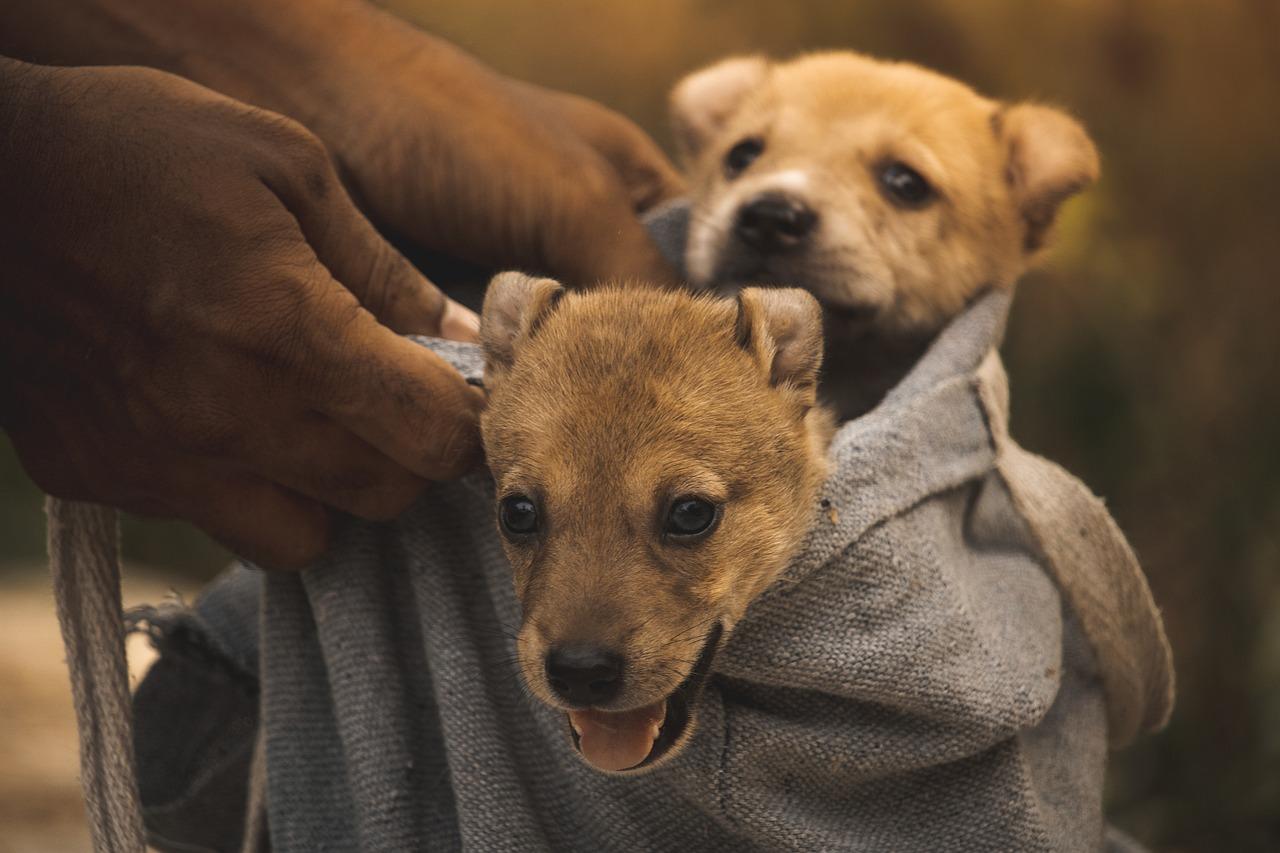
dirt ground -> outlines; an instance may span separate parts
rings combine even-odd
[[[78,781],[78,749],[69,682],[48,576],[41,567],[4,567],[0,567],[0,853],[78,853],[91,850]],[[170,583],[155,572],[127,566],[124,593],[125,605],[160,601],[176,592]],[[154,653],[142,637],[132,637],[128,649],[132,684],[149,668]],[[187,588],[175,590],[189,599],[196,590]]]

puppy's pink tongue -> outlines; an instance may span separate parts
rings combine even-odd
[[[637,766],[648,756],[658,735],[666,714],[666,702],[664,700],[648,706],[628,711],[614,713],[592,709],[568,712],[571,724],[578,735],[581,753],[590,764],[600,770],[617,771]]]

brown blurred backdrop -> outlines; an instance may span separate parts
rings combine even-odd
[[[1280,249],[1280,4],[1273,0],[866,0],[862,2],[682,0],[628,2],[473,0],[452,3],[394,0],[386,6],[511,74],[593,97],[635,118],[666,146],[665,94],[682,74],[726,54],[757,51],[782,56],[811,48],[850,48],[927,64],[1001,98],[1038,98],[1068,107],[1090,128],[1104,157],[1104,180],[1069,208],[1048,268],[1025,279],[1004,348],[1013,383],[1014,431],[1023,444],[1065,464],[1105,497],[1142,558],[1174,644],[1180,682],[1178,707],[1169,730],[1116,757],[1108,797],[1113,821],[1162,851],[1280,850],[1280,447],[1280,283],[1270,253]],[[0,594],[29,587],[43,547],[38,497],[4,444],[0,449]],[[217,571],[227,556],[181,525],[128,522],[126,553],[189,586]],[[0,684],[0,732],[15,715],[16,697]],[[13,624],[0,626],[0,647],[12,642]]]

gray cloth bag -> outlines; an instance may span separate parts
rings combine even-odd
[[[433,487],[393,524],[343,523],[327,556],[305,573],[262,575],[260,621],[261,726],[265,745],[267,816],[273,850],[352,850],[708,850],[1013,851],[1121,849],[1122,841],[1106,837],[1101,802],[1107,750],[1163,724],[1172,705],[1172,666],[1160,619],[1134,556],[1100,501],[1063,470],[1017,447],[1007,435],[1007,389],[997,354],[1010,297],[992,293],[979,299],[945,329],[907,377],[871,413],[842,425],[831,448],[832,472],[814,512],[818,520],[796,560],[750,609],[718,660],[698,708],[699,722],[687,748],[664,767],[633,776],[607,776],[585,765],[569,741],[564,716],[529,697],[513,660],[519,609],[494,522],[492,481],[483,473]],[[472,378],[480,374],[480,355],[472,346],[428,342]],[[678,256],[684,213],[678,207],[659,217],[653,232]]]

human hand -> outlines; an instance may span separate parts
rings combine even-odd
[[[628,119],[587,99],[543,89],[502,76],[455,47],[413,27],[364,0],[185,0],[180,4],[158,0],[13,0],[0,5],[0,53],[46,64],[143,65],[168,70],[229,96],[297,119],[321,138],[338,162],[343,179],[373,221],[422,247],[491,269],[521,268],[584,286],[603,279],[671,281],[674,275],[634,215],[682,191],[682,179],[656,145]]]
[[[628,193],[634,212],[641,214],[666,201],[682,195],[686,190],[684,179],[654,141],[633,122],[622,115],[588,98],[507,78],[506,85],[538,118],[556,124],[585,143],[609,165]]]
[[[593,101],[502,77],[456,48],[372,9],[377,19],[350,30],[336,66],[343,73],[321,87],[334,95],[325,110],[298,109],[344,165],[344,173],[374,220],[406,236],[419,245],[493,268],[518,268],[550,274],[581,286],[612,278],[670,283],[675,276],[637,219],[637,214],[684,191],[682,178],[655,143],[631,121]]]
[[[413,332],[474,339],[474,314],[445,298],[376,234],[346,195],[320,141],[293,121],[233,101],[176,77],[145,69],[53,69],[0,60],[0,357],[0,419],[32,479],[54,496],[100,502],[147,514],[187,518],[245,556],[270,566],[301,567],[325,547],[329,506],[372,519],[394,517],[430,480],[456,476],[477,460],[480,394],[437,356],[395,334]]]

